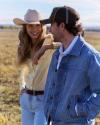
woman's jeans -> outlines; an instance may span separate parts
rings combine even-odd
[[[43,108],[43,95],[38,95],[36,96],[30,95],[26,93],[22,93],[22,95],[20,95],[20,104],[21,108],[22,120],[22,125],[46,125],[46,121]]]

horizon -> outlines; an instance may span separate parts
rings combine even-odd
[[[100,31],[100,26],[92,25],[93,26],[89,25],[85,25],[84,27],[83,25],[84,30],[95,30]],[[12,27],[17,27],[15,28],[19,27],[20,27],[20,26],[12,24],[0,24],[0,27],[8,27],[9,29],[10,25]]]

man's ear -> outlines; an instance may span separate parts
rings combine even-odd
[[[63,31],[65,28],[65,24],[63,23],[62,24],[61,22],[60,27]]]

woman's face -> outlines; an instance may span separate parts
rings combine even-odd
[[[40,36],[42,32],[42,25],[40,24],[27,24],[26,27],[27,34],[30,36],[33,41],[37,40]]]

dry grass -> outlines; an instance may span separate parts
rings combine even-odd
[[[20,121],[20,110],[18,102],[18,95],[19,91],[18,78],[18,73],[17,69],[15,65],[16,59],[15,60],[16,55],[16,51],[18,42],[18,37],[17,39],[18,32],[16,31],[11,31],[3,30],[5,31],[0,31],[0,125],[19,125]]]
[[[18,75],[18,71],[15,64],[16,56],[16,51],[18,43],[18,37],[17,39],[18,33],[18,31],[12,30],[2,30],[4,31],[0,31],[0,125],[20,125],[20,110],[18,101],[19,91]],[[99,51],[100,49],[100,33],[87,32],[85,35],[87,41],[91,41],[91,44],[97,48]],[[97,119],[97,120],[99,123],[100,125],[100,119]]]
[[[100,50],[100,32],[86,32],[85,35],[86,40],[92,44],[99,52]]]

